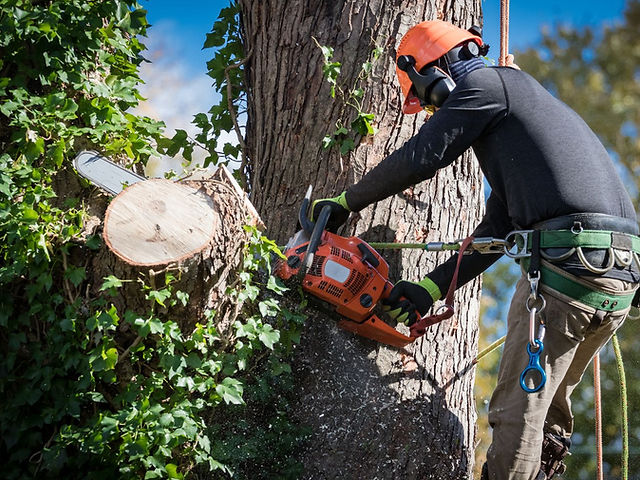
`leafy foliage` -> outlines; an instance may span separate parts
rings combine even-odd
[[[241,461],[225,452],[213,430],[208,430],[204,419],[218,408],[259,409],[267,397],[258,395],[263,384],[273,384],[272,396],[280,396],[279,386],[285,389],[288,368],[286,360],[299,333],[301,317],[279,305],[284,287],[268,275],[270,256],[279,254],[274,244],[250,229],[244,266],[230,294],[238,300],[238,314],[228,329],[220,330],[214,310],[190,331],[180,329],[177,314],[190,298],[176,287],[180,279],[165,271],[159,286],[156,278],[122,279],[110,274],[91,291],[88,278],[88,259],[103,247],[98,236],[87,236],[83,229],[91,188],[80,183],[69,167],[71,156],[81,148],[91,147],[144,164],[156,143],[163,148],[163,124],[127,112],[138,103],[138,70],[144,49],[140,39],[147,27],[146,12],[133,0],[84,1],[80,0],[0,0],[0,399],[0,458],[4,458],[3,478],[58,478],[71,470],[87,478],[183,478],[195,468],[230,473]],[[286,418],[286,408],[282,405],[273,418],[279,426],[267,440],[277,447],[263,456],[293,448],[297,440],[297,431]],[[129,288],[142,289],[147,303],[137,311],[116,307],[116,298]],[[237,418],[228,418],[228,431],[242,427]],[[269,469],[274,475],[286,475],[286,466]],[[247,433],[248,440],[259,446],[261,438]]]
[[[333,60],[334,48],[320,45],[316,42],[323,55],[323,74],[330,86],[332,99],[338,96],[346,111],[346,107],[355,112],[355,116],[345,125],[339,120],[336,124],[336,130],[330,135],[323,138],[322,145],[326,150],[335,146],[339,147],[340,155],[345,155],[356,148],[356,140],[373,136],[377,132],[374,126],[375,114],[364,112],[362,102],[364,95],[364,91],[361,86],[367,77],[371,74],[374,65],[384,51],[381,47],[374,48],[368,60],[363,63],[355,84],[346,90],[338,82],[341,67],[341,63]]]
[[[236,120],[236,116],[246,105],[246,90],[244,80],[244,69],[243,62],[246,58],[241,37],[239,18],[239,8],[236,2],[232,1],[229,6],[221,10],[220,14],[204,44],[203,49],[214,49],[213,57],[207,64],[208,74],[213,80],[214,89],[221,94],[220,101],[207,112],[196,115],[194,122],[202,131],[195,139],[205,145],[210,152],[214,152],[205,161],[205,165],[212,164],[235,162],[241,162],[241,146],[228,141],[222,145],[218,145],[218,139],[224,132],[239,131],[241,127]],[[247,185],[247,173],[242,164],[238,174],[243,185]],[[237,138],[241,142],[243,138]]]

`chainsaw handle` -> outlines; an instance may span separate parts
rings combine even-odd
[[[383,300],[388,298],[394,286],[388,279],[385,285],[384,290],[379,300]],[[416,317],[416,321],[413,325],[421,321],[423,317],[417,309],[415,311]],[[398,298],[398,302],[405,300],[410,301],[409,299],[403,296],[402,296]]]
[[[311,235],[315,227],[315,223],[308,218],[307,213],[309,207],[312,189],[312,186],[310,185],[303,200],[299,211],[298,220],[300,224],[303,229],[307,234]]]
[[[317,250],[319,245],[328,220],[331,213],[331,206],[324,206],[321,211],[311,233],[310,239],[307,248],[304,261],[304,270],[308,269],[312,264],[314,255]]]

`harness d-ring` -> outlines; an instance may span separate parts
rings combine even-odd
[[[542,389],[542,388],[546,382],[546,374],[540,363],[540,354],[544,351],[544,346],[541,340],[535,338],[536,350],[532,351],[531,345],[527,342],[527,352],[529,356],[528,364],[520,375],[520,387],[527,393],[535,393]],[[530,388],[526,382],[526,377],[531,372],[537,372],[540,376],[540,383]]]

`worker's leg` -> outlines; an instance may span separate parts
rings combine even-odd
[[[565,334],[564,328],[547,328],[544,340],[544,350],[539,360],[547,375],[545,387],[535,393],[526,393],[520,386],[520,375],[528,363],[527,344],[529,340],[529,313],[525,305],[530,289],[528,281],[523,276],[518,283],[508,316],[508,331],[500,366],[497,386],[492,397],[489,410],[489,421],[493,428],[493,439],[487,455],[488,479],[493,480],[533,480],[539,474],[544,421],[549,407],[572,362],[580,341]],[[545,318],[558,318],[561,325],[570,324],[572,330],[586,330],[592,317],[580,309],[547,295],[544,313]]]
[[[628,313],[628,310],[602,315],[594,315],[590,324],[583,334],[584,338],[579,345],[572,362],[554,397],[548,412],[544,430],[566,439],[570,439],[573,429],[573,416],[571,410],[570,395],[581,380],[593,357],[609,340],[615,332],[623,323]],[[603,278],[590,279],[590,283],[611,293],[625,293],[633,291],[636,286],[619,280]],[[549,296],[558,294],[549,292]]]
[[[535,478],[540,464],[540,453],[542,442],[543,417],[553,402],[553,408],[549,415],[547,426],[550,431],[568,436],[572,430],[572,417],[570,409],[569,396],[579,381],[593,355],[611,336],[624,320],[626,311],[602,316],[594,315],[595,310],[580,305],[561,295],[546,294],[547,307],[543,313],[548,325],[542,362],[547,374],[547,383],[542,391],[528,395],[519,388],[519,375],[527,361],[519,359],[518,349],[525,349],[528,338],[528,312],[524,303],[529,293],[527,280],[522,279],[518,285],[509,315],[509,330],[501,364],[498,384],[490,405],[490,422],[494,428],[494,439],[487,456],[489,479],[494,480]],[[595,285],[613,293],[633,290],[635,286],[621,281],[598,278],[593,281]]]

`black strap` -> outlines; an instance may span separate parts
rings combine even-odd
[[[535,229],[532,233],[532,237],[531,254],[529,267],[528,272],[531,277],[537,277],[539,273],[540,269],[540,231]]]

